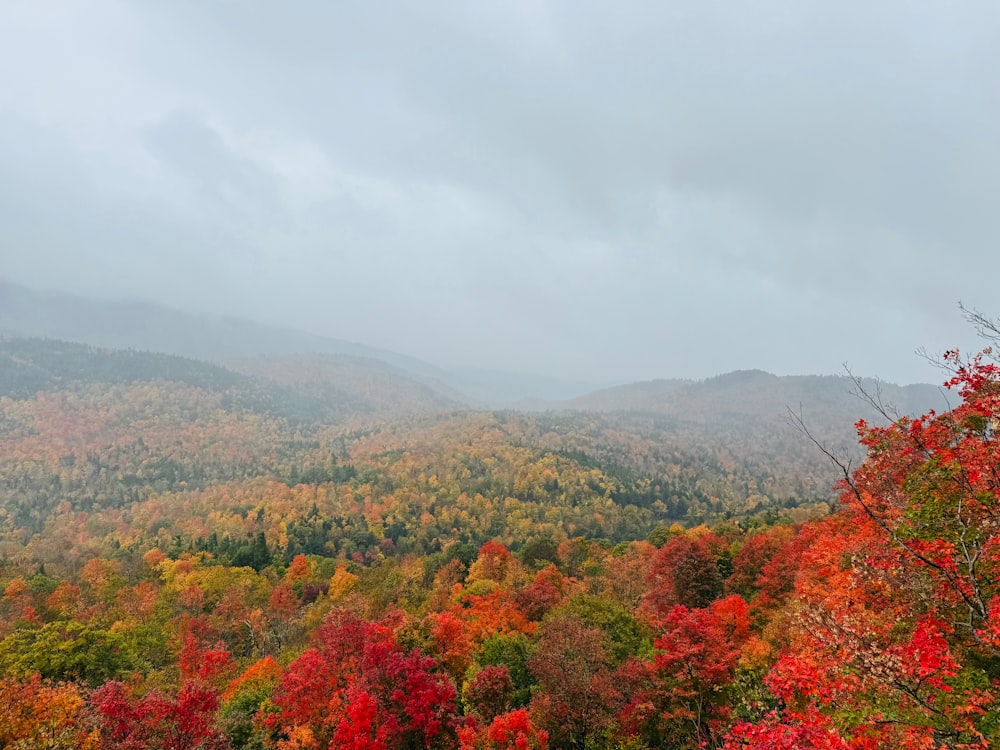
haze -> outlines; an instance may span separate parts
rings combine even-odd
[[[112,299],[144,299],[182,309],[240,316],[382,347],[438,362],[604,381],[706,376],[743,367],[783,373],[837,373],[847,361],[856,372],[904,383],[938,378],[912,351],[978,344],[955,307],[959,300],[995,315],[1000,262],[1000,158],[998,90],[1000,7],[991,3],[742,3],[416,2],[410,3],[136,2],[27,0],[0,5],[0,277],[31,286]]]

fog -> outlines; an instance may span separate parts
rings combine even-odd
[[[704,376],[742,367],[783,374],[853,371],[902,383],[938,378],[913,351],[977,345],[957,309],[958,300],[999,315],[995,289],[1000,273],[1000,87],[1000,6],[990,3],[721,3],[439,2],[327,3],[34,1],[0,4],[0,279],[102,298],[147,300],[186,310],[227,314],[387,348],[435,362],[598,381]]]

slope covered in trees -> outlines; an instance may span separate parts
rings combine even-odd
[[[783,446],[733,432],[724,439],[664,420],[578,413],[520,414],[434,411],[435,397],[393,372],[364,392],[350,363],[318,359],[313,370],[294,370],[303,360],[271,360],[251,377],[209,364],[166,355],[96,349],[53,341],[9,340],[0,343],[3,378],[0,467],[0,538],[7,553],[52,561],[82,548],[100,549],[152,539],[189,549],[214,533],[221,537],[264,531],[273,536],[279,518],[295,523],[291,548],[330,554],[368,553],[385,534],[395,546],[424,555],[455,541],[477,545],[495,536],[516,548],[537,536],[642,539],[660,525],[798,512],[799,505],[825,511],[831,481],[821,461],[794,461],[802,440]],[[297,520],[315,501],[288,502],[279,514],[272,487],[300,485],[329,499],[312,522]],[[250,505],[261,511],[260,523],[237,532],[234,520],[217,529],[204,521],[205,512],[245,516]],[[89,533],[77,533],[83,513]],[[768,466],[768,456],[785,456]]]
[[[318,399],[329,399],[331,394],[338,393],[355,401],[361,409],[385,415],[393,415],[455,409],[465,406],[465,398],[439,381],[434,381],[432,386],[414,379],[406,371],[376,359],[330,354],[301,354],[281,357],[258,357],[226,361],[224,365],[238,372],[272,381]]]
[[[985,748],[1000,740],[1000,601],[998,540],[1000,371],[991,360],[948,358],[955,410],[856,426],[868,457],[856,472],[842,471],[839,504],[829,494],[833,464],[821,471],[803,435],[793,450],[781,433],[755,431],[752,421],[724,432],[665,415],[443,411],[393,417],[328,407],[323,378],[256,372],[254,377],[187,360],[31,341],[4,343],[5,395],[0,396],[0,695],[0,746],[19,748],[615,748]]]

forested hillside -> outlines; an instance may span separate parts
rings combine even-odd
[[[797,395],[814,438],[842,436],[841,410],[865,403],[840,394],[844,379],[792,380],[745,372],[702,383],[673,384],[655,397],[663,408],[595,408],[526,413],[469,411],[387,365],[328,355],[235,361],[232,369],[169,355],[99,349],[56,341],[12,339],[0,342],[0,687],[8,711],[0,718],[0,746],[19,748],[556,748],[987,747],[998,739],[995,705],[998,616],[993,512],[998,488],[993,421],[1000,408],[1000,376],[992,365],[953,361],[955,412],[860,426],[868,461],[835,492],[839,468],[787,419],[781,393]]]
[[[757,517],[826,511],[834,476],[825,460],[794,432],[778,437],[735,424],[725,434],[660,418],[566,412],[535,414],[440,411],[452,403],[384,366],[375,382],[359,376],[352,360],[329,359],[256,360],[240,365],[255,378],[217,366],[167,355],[98,349],[52,341],[14,339],[0,344],[4,396],[0,460],[4,549],[16,557],[45,544],[59,560],[80,544],[59,534],[88,513],[88,550],[142,538],[162,544],[176,536],[188,548],[210,532],[202,512],[190,513],[191,503],[205,502],[222,514],[230,501],[243,514],[247,491],[266,509],[255,530],[277,536],[276,525],[307,509],[271,509],[268,486],[306,484],[328,492],[338,479],[337,498],[315,523],[336,522],[302,550],[337,555],[368,551],[376,542],[367,528],[388,518],[389,539],[407,551],[426,555],[454,541],[477,544],[496,537],[515,547],[540,534],[621,540],[643,538],[659,525]],[[149,501],[164,506],[155,524],[133,528],[127,519]],[[363,512],[344,493],[361,492]],[[46,552],[37,559],[55,561]]]
[[[1000,321],[956,300],[990,305],[1000,276],[999,3],[462,1],[270,2],[0,0],[0,750],[987,750],[1000,747]]]

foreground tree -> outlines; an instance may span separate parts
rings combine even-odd
[[[588,742],[610,728],[621,698],[620,691],[614,679],[613,662],[604,633],[599,628],[589,627],[578,617],[569,614],[556,617],[547,622],[541,634],[535,651],[526,664],[538,681],[540,689],[530,703],[531,714],[540,726],[546,730],[554,748],[585,748]]]
[[[536,727],[532,721],[529,712],[525,709],[519,709],[509,713],[496,716],[488,726],[484,727],[469,726],[459,730],[460,750],[548,750],[548,735],[546,731]]]
[[[682,605],[675,606],[665,618],[663,634],[654,641],[656,652],[651,661],[631,664],[634,686],[624,716],[633,733],[639,735],[652,747],[666,746],[679,748],[712,746],[725,729],[730,710],[727,692],[743,646],[751,636],[748,606],[742,598],[734,595],[714,602],[707,608],[690,610]]]
[[[174,696],[154,690],[138,698],[121,682],[108,682],[93,693],[91,701],[100,718],[101,747],[112,747],[124,750],[152,750],[156,748],[170,748],[174,750],[202,750],[213,747],[222,747],[225,740],[214,727],[218,698],[217,693],[210,687],[188,680]]]
[[[812,727],[818,742],[836,743],[837,736],[852,747],[972,748],[994,746],[1000,739],[1000,710],[995,697],[1000,689],[1000,413],[1000,370],[988,350],[966,362],[954,351],[944,355],[950,375],[945,385],[959,392],[961,404],[947,413],[895,419],[886,426],[857,425],[861,443],[869,450],[865,463],[853,473],[843,464],[842,511],[824,524],[803,554],[795,584],[796,612],[792,619],[789,645],[767,679],[771,690],[784,704],[783,714],[754,729],[744,724],[733,733],[734,746],[764,747],[762,736],[777,737],[788,727]]]
[[[395,640],[390,622],[370,623],[362,621],[347,612],[334,610],[316,634],[314,646],[286,668],[272,700],[279,711],[269,718],[269,725],[279,738],[285,738],[284,747],[332,747],[364,750],[451,747],[455,745],[458,719],[455,687],[435,661],[416,650],[405,651]]]
[[[46,683],[36,674],[22,682],[10,677],[0,679],[0,704],[4,708],[0,713],[0,747],[21,750],[44,748],[51,750],[68,750],[80,748],[95,750],[98,746],[98,735],[79,690],[74,685]]]

